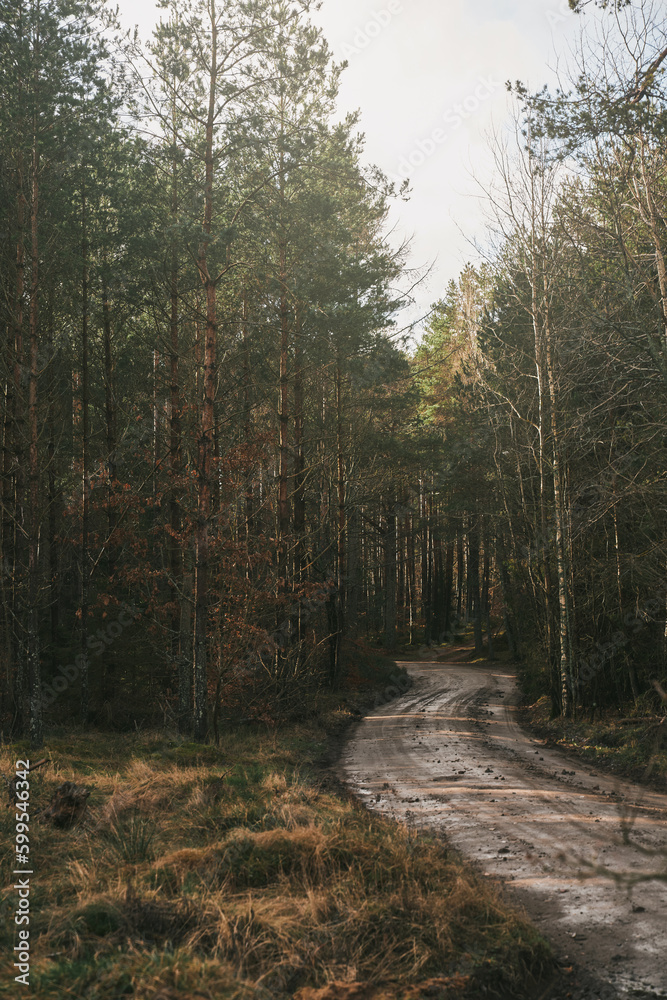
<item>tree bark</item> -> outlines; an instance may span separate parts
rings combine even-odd
[[[249,457],[252,437],[252,371],[250,355],[249,314],[248,294],[244,292],[242,311],[242,338],[243,392],[243,431],[244,441]],[[245,526],[246,544],[249,552],[250,540],[253,534],[255,501],[253,487],[252,470],[249,469],[246,475],[245,504]],[[246,563],[250,568],[250,559]],[[247,573],[251,572],[249,567]]]
[[[87,653],[89,598],[89,532],[90,510],[89,448],[90,428],[89,405],[89,254],[86,186],[85,179],[82,183],[81,198],[82,220],[82,309],[81,332],[81,395],[82,417],[82,450],[81,473],[82,507],[81,581],[80,617],[81,687],[81,717],[83,725],[87,725],[90,711],[88,658]]]
[[[347,528],[347,574],[345,604],[345,619],[346,633],[350,638],[354,638],[358,635],[359,619],[359,601],[362,584],[361,573],[360,530],[360,518],[358,506],[354,505],[350,508],[348,503]]]
[[[557,390],[555,378],[552,335],[547,313],[545,331],[545,345],[546,367],[550,401],[552,456],[555,520],[556,524],[556,549],[559,614],[560,664],[561,698],[561,715],[566,716],[571,715],[572,667],[570,660],[571,643],[570,629],[569,575],[568,571],[563,462],[557,414]],[[545,299],[548,292],[545,287]]]
[[[337,557],[338,627],[341,641],[345,633],[345,618],[346,564],[346,497],[344,435],[343,414],[343,383],[341,362],[338,358],[336,368],[336,437],[337,459]]]
[[[27,653],[28,677],[30,692],[30,741],[32,750],[43,746],[43,732],[38,602],[39,596],[39,454],[38,401],[39,349],[39,227],[39,181],[40,163],[38,114],[36,110],[33,122],[31,231],[31,273],[29,327],[30,339],[30,356],[28,406],[29,441],[28,544],[28,565],[29,581]],[[37,25],[33,56],[35,60],[34,90],[36,105],[39,89],[39,50],[40,44],[39,29]]]
[[[23,167],[23,158],[20,152],[17,157],[16,180],[16,247],[13,298],[6,339],[6,376],[3,436],[2,575],[1,580],[4,617],[3,626],[5,664],[3,693],[13,711],[14,721],[13,732],[20,736],[24,729],[24,695],[23,691],[24,665],[18,656],[14,623],[17,617],[17,525],[20,515],[19,508],[20,440],[18,430],[18,416],[22,403],[20,367],[23,349],[22,345],[25,284],[25,205]]]
[[[465,562],[464,541],[462,531],[459,531],[457,539],[457,603],[456,620],[457,628],[460,627],[463,608],[463,601],[465,582]]]
[[[490,542],[488,528],[485,522],[483,543],[484,549],[483,574],[482,599],[482,609],[485,620],[487,635],[487,639],[488,659],[494,660],[494,653],[491,618],[491,577],[490,554]]]
[[[208,258],[212,227],[214,162],[213,138],[217,76],[217,24],[215,0],[210,0],[211,30],[211,56],[208,109],[205,137],[205,180],[203,232],[198,265],[205,292],[206,324],[204,354],[203,396],[198,454],[198,500],[196,538],[194,677],[194,739],[199,742],[205,741],[208,732],[207,709],[207,645],[208,623],[209,524],[211,487],[210,483],[213,445],[215,378],[217,339],[217,315],[216,282],[210,271]]]
[[[288,480],[289,476],[289,388],[288,365],[289,339],[289,304],[287,294],[287,266],[285,241],[281,238],[279,250],[280,290],[280,341],[279,364],[279,473],[278,496],[278,519],[280,546],[281,572],[287,575],[287,562],[285,556],[290,519],[289,494]],[[282,186],[284,182],[281,174],[281,200],[284,196]],[[287,589],[287,580],[283,579],[283,586]]]
[[[397,558],[396,525],[396,512],[395,501],[391,501],[385,519],[384,544],[385,572],[385,604],[384,627],[384,648],[391,650],[396,649],[396,580]]]
[[[428,509],[428,501],[425,484],[423,479],[420,483],[420,509],[421,531],[421,590],[422,612],[424,623],[424,644],[429,645],[431,641],[431,581],[430,558],[430,539]]]
[[[103,307],[102,311],[103,323],[104,371],[105,405],[105,422],[107,461],[107,519],[108,531],[107,554],[107,568],[109,579],[113,577],[116,567],[116,548],[114,536],[116,525],[115,494],[117,437],[116,422],[116,412],[112,342],[111,308],[109,298],[109,289],[105,278],[102,285]]]
[[[59,624],[59,560],[57,536],[57,527],[60,511],[60,491],[56,484],[56,449],[55,436],[56,418],[54,400],[54,379],[51,388],[48,411],[48,433],[47,456],[48,480],[48,540],[50,611],[50,633],[52,656],[52,665],[54,672],[56,667],[55,654]],[[54,361],[54,289],[50,288],[47,342],[48,357],[52,366]]]
[[[482,613],[480,593],[479,554],[480,546],[479,531],[476,517],[471,517],[469,522],[468,539],[468,589],[470,596],[470,602],[474,628],[475,650],[476,655],[481,656],[484,652],[482,629]]]
[[[23,342],[25,295],[25,266],[26,252],[25,243],[26,205],[23,154],[19,152],[17,170],[17,227],[15,305],[13,321],[12,370],[10,385],[8,445],[5,455],[8,462],[7,488],[8,496],[6,511],[8,515],[7,547],[9,554],[8,570],[11,581],[9,615],[13,624],[21,619],[21,565],[24,548],[21,542],[20,525],[22,528],[25,484],[24,474],[25,397],[23,391],[22,367],[24,363],[24,347]],[[8,651],[15,667],[13,699],[16,735],[23,735],[28,718],[29,684],[21,639],[12,623]]]
[[[191,669],[184,650],[183,613],[184,594],[183,561],[181,534],[181,512],[179,498],[179,486],[182,473],[182,431],[181,426],[180,347],[179,271],[177,247],[175,239],[171,245],[169,285],[170,295],[170,342],[169,365],[170,382],[169,409],[169,469],[170,473],[169,508],[170,539],[169,544],[169,562],[173,609],[171,619],[171,658],[176,667],[178,691],[178,728],[181,733],[190,732],[192,712]],[[178,220],[179,202],[176,107],[172,104],[172,139],[173,145],[171,169],[171,211],[172,225],[176,227]]]
[[[453,592],[454,570],[454,544],[450,541],[446,545],[445,568],[444,595],[444,631],[445,637],[449,637],[452,629],[452,606]]]
[[[306,478],[306,463],[304,441],[304,422],[305,418],[304,405],[303,356],[300,340],[301,336],[301,321],[300,312],[297,307],[295,329],[294,358],[294,500],[295,566],[294,575],[296,584],[301,584],[303,577],[305,562],[306,504],[305,490]]]

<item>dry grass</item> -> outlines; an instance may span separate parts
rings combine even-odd
[[[256,730],[230,733],[221,748],[197,748],[155,735],[120,739],[101,735],[73,735],[49,746],[53,764],[35,773],[31,794],[34,806],[45,803],[60,782],[71,779],[92,789],[89,814],[81,828],[66,833],[32,823],[32,995],[47,1000],[66,997],[109,1000],[128,995],[145,1000],[189,1000],[193,998],[360,997],[479,996],[528,996],[535,979],[551,969],[551,954],[529,924],[506,907],[492,889],[441,844],[367,814],[358,804],[321,787],[316,772],[305,770],[322,751],[326,732],[320,721],[281,733]],[[11,954],[15,936],[12,915],[5,907],[1,932],[4,957]],[[0,996],[16,996],[11,960],[5,957],[0,980]],[[22,748],[8,746],[0,755],[0,770],[9,773]],[[2,898],[14,904],[9,858],[4,858]],[[3,809],[0,825],[7,841],[12,835],[13,814]]]

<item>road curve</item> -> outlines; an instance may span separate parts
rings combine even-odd
[[[515,676],[500,664],[416,662],[405,664],[414,682],[408,693],[365,717],[344,749],[340,762],[341,776],[372,809],[407,822],[440,829],[463,854],[478,863],[484,873],[502,879],[518,896],[534,923],[554,944],[560,956],[593,974],[604,985],[604,995],[667,997],[667,882],[652,879],[630,886],[622,880],[667,872],[667,796],[605,775],[552,749],[519,728],[516,717],[517,692]],[[623,825],[630,833],[630,844],[623,843]]]

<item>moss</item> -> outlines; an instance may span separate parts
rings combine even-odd
[[[77,920],[81,921],[90,933],[99,937],[104,937],[120,929],[122,925],[122,916],[116,907],[108,903],[102,902],[98,903],[92,903],[85,907],[77,916]]]

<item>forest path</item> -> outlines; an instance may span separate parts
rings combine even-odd
[[[650,879],[630,889],[603,875],[600,868],[634,877],[658,870],[667,871],[666,855],[654,856],[653,851],[667,852],[667,795],[605,775],[550,748],[517,726],[517,683],[511,670],[497,663],[423,662],[404,663],[414,682],[408,693],[366,716],[342,751],[339,767],[343,778],[370,808],[408,823],[441,829],[451,843],[489,875],[500,878],[515,893],[538,929],[553,942],[560,957],[593,974],[602,989],[571,996],[667,996],[667,883]],[[631,823],[631,845],[623,844],[622,821]]]

